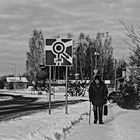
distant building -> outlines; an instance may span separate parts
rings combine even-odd
[[[27,78],[25,77],[6,77],[6,79],[5,88],[10,89],[22,89],[27,88],[28,82]]]

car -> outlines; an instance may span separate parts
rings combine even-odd
[[[35,88],[32,86],[28,86],[27,91],[35,91]]]
[[[121,97],[121,95],[119,91],[111,91],[113,92],[109,93],[108,97],[108,101],[111,103],[117,103]]]

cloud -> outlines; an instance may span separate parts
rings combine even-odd
[[[140,22],[139,15],[140,11],[140,7],[139,0],[97,0],[50,0],[6,0],[0,0],[0,6],[1,4],[0,11],[0,41],[2,56],[10,55],[10,57],[14,57],[16,53],[18,58],[20,55],[25,56],[25,52],[28,50],[28,41],[33,30],[34,29],[42,30],[44,34],[44,37],[51,37],[60,34],[64,36],[69,32],[76,36],[81,32],[83,32],[95,37],[97,32],[109,32],[113,39],[114,47],[115,45],[114,51],[115,49],[114,56],[121,57],[129,51],[127,47],[121,47],[125,45],[123,41],[125,37],[122,31],[123,27],[118,20],[122,20],[126,23],[139,24]]]

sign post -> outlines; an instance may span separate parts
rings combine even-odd
[[[66,106],[65,110],[66,114],[68,113],[68,103],[67,86],[68,69],[68,66],[72,66],[73,57],[72,48],[73,44],[73,40],[71,39],[62,39],[59,38],[55,39],[46,39],[45,42],[45,66],[49,66],[49,71],[50,69],[49,76],[49,81],[50,79],[49,88],[50,88],[49,91],[49,114],[51,114],[51,66],[66,66],[66,78],[65,97]]]
[[[117,91],[117,67],[116,69],[117,64],[117,60],[115,58],[115,79],[114,90]]]
[[[49,82],[50,80],[49,87],[49,114],[51,114],[51,65],[49,68]]]
[[[65,107],[65,113],[68,114],[68,100],[67,87],[67,82],[68,70],[68,66],[66,66],[66,80],[65,84],[66,82],[65,93],[65,99],[66,107],[65,105],[66,109]]]

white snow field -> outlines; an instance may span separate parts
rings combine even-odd
[[[109,140],[107,139],[114,140],[139,140],[140,138],[140,111],[138,110],[126,110],[122,109],[115,104],[109,104],[109,115],[104,118],[105,125],[93,124],[93,112],[91,118],[91,123],[89,126],[88,122],[89,102],[87,101],[85,102],[84,102],[72,105],[68,105],[68,114],[65,114],[65,107],[60,107],[56,109],[52,109],[51,115],[48,114],[48,110],[25,116],[24,116],[6,121],[0,122],[0,140]],[[49,98],[44,96],[46,95],[30,95],[25,94],[25,96],[38,96],[40,100],[38,101],[45,101]],[[63,100],[65,99],[64,95],[56,94],[55,98],[54,99],[52,95],[52,100]],[[78,99],[79,97],[67,97],[70,99]],[[84,99],[88,99],[88,98],[87,94],[85,97],[80,97],[80,98]]]
[[[140,111],[138,110],[128,110],[122,109],[115,104],[113,105],[109,105],[109,113],[107,117],[104,117],[104,121],[105,123],[104,125],[94,124],[93,123],[93,113],[92,116],[92,122],[90,126],[88,123],[88,117],[71,130],[71,133],[67,136],[67,140],[140,140]]]
[[[88,102],[82,102],[84,103],[80,103],[72,105],[68,105],[68,114],[65,114],[65,105],[64,107],[60,107],[56,109],[52,109],[51,111],[51,115],[49,115],[48,110],[39,112],[35,114],[29,114],[31,115],[24,116],[6,121],[4,121],[0,122],[0,140],[47,140],[64,139],[67,133],[73,125],[77,124],[80,120],[85,117],[88,111]],[[43,95],[27,94],[27,93],[23,95],[26,96],[37,97],[40,99],[36,102],[48,101],[48,95]],[[58,94],[58,92],[55,96],[55,99],[52,95],[52,101],[59,100],[65,100],[64,91],[63,94]],[[88,99],[88,96],[84,97],[68,97],[68,100],[73,99],[77,100],[78,99]],[[15,94],[23,94],[18,92]],[[4,93],[6,94],[7,93],[8,95],[8,92]]]
[[[27,116],[20,117],[12,120],[0,122],[0,140],[49,140],[47,139],[52,140],[59,139],[59,137],[65,138],[65,132],[73,125],[77,122],[81,120],[80,119],[86,115],[82,114],[88,111],[87,105],[89,104],[86,102],[82,103],[80,103],[73,105],[69,105],[68,110],[68,114],[65,114],[65,107],[62,107],[57,109],[53,109],[51,113],[51,115],[49,115],[47,110],[43,112],[41,112]]]

